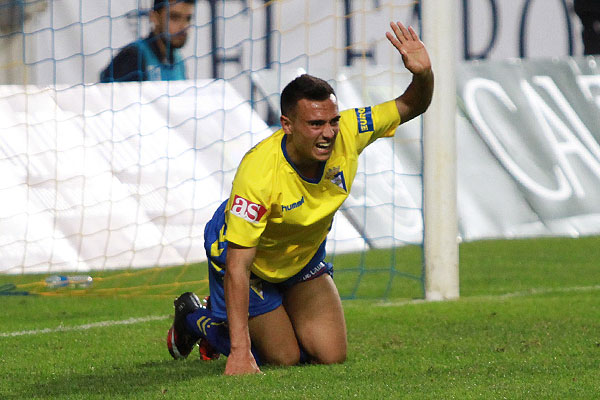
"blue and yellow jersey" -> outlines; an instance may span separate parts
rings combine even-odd
[[[286,134],[280,129],[251,149],[242,160],[235,176],[230,197],[225,208],[224,225],[217,240],[210,245],[210,255],[217,258],[222,251],[224,240],[246,247],[256,247],[257,251],[251,270],[258,277],[271,282],[280,282],[295,275],[311,260],[326,238],[331,226],[334,214],[348,196],[357,171],[358,157],[365,147],[379,137],[392,136],[400,122],[400,117],[394,100],[376,106],[346,110],[340,113],[339,131],[330,158],[323,165],[319,178],[312,180],[302,177],[288,159],[286,151]]]

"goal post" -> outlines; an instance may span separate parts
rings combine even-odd
[[[457,28],[457,11],[458,5],[456,0],[422,0],[422,9],[423,39],[427,46],[432,60],[435,77],[435,88],[432,102],[423,120],[423,151],[424,155],[423,178],[423,199],[424,231],[423,248],[424,254],[425,298],[432,301],[459,298],[457,194],[456,133],[455,123],[456,113],[456,83],[455,72],[457,56],[456,36]]]

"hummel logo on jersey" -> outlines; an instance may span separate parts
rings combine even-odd
[[[242,218],[247,221],[253,223],[257,223],[262,217],[266,213],[266,208],[259,204],[254,203],[240,196],[236,195],[234,199],[230,210],[232,214]]]
[[[355,112],[357,117],[358,123],[358,133],[362,133],[374,131],[372,113],[371,107],[358,108],[355,108]]]
[[[332,184],[333,183],[344,190],[344,191],[348,191],[347,190],[346,184],[344,176],[343,171],[339,171],[331,180]]]
[[[304,198],[302,195],[302,198],[298,201],[289,205],[282,205],[282,212],[285,211],[290,211],[294,209],[299,207],[304,204]]]

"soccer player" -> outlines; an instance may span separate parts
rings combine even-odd
[[[100,82],[127,81],[150,81],[181,80],[186,79],[185,65],[178,50],[187,42],[187,31],[190,25],[195,7],[195,0],[154,0],[154,4],[149,16],[152,27],[152,31],[148,37],[138,40],[124,47],[101,73]]]
[[[341,301],[333,279],[333,266],[325,261],[325,241],[335,213],[349,194],[357,169],[358,157],[364,148],[378,138],[392,136],[398,125],[423,113],[430,104],[433,91],[433,75],[427,50],[412,28],[406,28],[400,23],[390,23],[392,32],[385,35],[400,53],[405,66],[413,75],[411,83],[398,98],[378,105],[339,112],[336,96],[330,85],[323,80],[307,75],[300,76],[286,86],[281,95],[281,129],[251,149],[242,159],[234,179],[230,198],[220,206],[205,229],[205,246],[209,261],[210,305],[204,308],[195,294],[188,291],[175,300],[175,318],[167,338],[168,349],[174,358],[185,358],[198,340],[203,358],[213,358],[216,352],[228,355],[225,371],[227,375],[258,373],[260,364],[291,365],[306,362],[327,364],[344,362],[347,350],[346,327]]]

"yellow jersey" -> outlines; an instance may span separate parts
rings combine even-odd
[[[280,129],[248,151],[240,163],[234,179],[231,194],[225,210],[225,229],[220,233],[221,239],[246,247],[256,247],[256,254],[251,270],[258,277],[271,282],[281,282],[295,275],[311,260],[328,234],[335,214],[349,194],[357,171],[359,155],[366,146],[378,138],[392,136],[400,123],[400,117],[394,100],[374,106],[347,110],[340,112],[339,130],[330,158],[324,163],[317,179],[306,179],[297,172],[286,152],[286,134]]]

